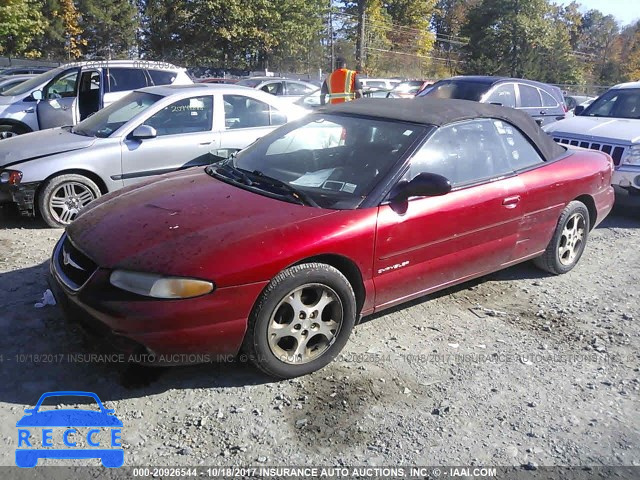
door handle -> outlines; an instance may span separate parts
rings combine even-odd
[[[502,204],[504,206],[511,209],[516,207],[519,202],[521,198],[519,195],[514,195],[516,196],[512,196],[504,198]]]
[[[209,142],[203,142],[199,143],[199,145],[204,146],[209,145],[213,143],[212,141],[207,141]]]
[[[546,114],[546,110],[541,110],[539,113],[540,115],[544,115]]]
[[[29,108],[28,108],[22,111],[24,113],[32,113],[36,110],[32,107],[31,107]]]

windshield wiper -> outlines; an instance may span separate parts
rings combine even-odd
[[[319,205],[306,193],[295,188],[288,183],[266,175],[262,172],[258,170],[254,170],[252,174],[259,178],[260,182],[265,182],[271,186],[284,190],[288,195],[290,197],[296,200],[299,204],[315,207],[319,207]]]
[[[230,179],[238,183],[241,183],[248,186],[254,185],[249,176],[240,170],[227,163],[221,164],[208,166],[205,170],[208,174],[225,178]]]
[[[91,135],[87,132],[81,129],[80,129],[73,127],[74,128],[70,128],[70,132],[78,135],[90,137],[95,137],[95,135]]]

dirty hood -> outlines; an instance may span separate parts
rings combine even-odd
[[[62,127],[53,129],[44,130],[21,135],[0,141],[0,168],[6,167],[52,155],[73,151],[89,147],[95,143],[97,138],[77,135],[70,132],[70,127]]]
[[[197,167],[186,171],[169,174],[140,187],[131,187],[106,196],[96,202],[66,229],[73,243],[100,266],[107,268],[123,268],[132,270],[181,275],[194,275],[194,271],[209,259],[230,251],[240,255],[251,245],[257,245],[287,228],[335,212],[330,210],[299,205],[267,197],[218,180],[206,174],[202,168]]]
[[[627,119],[581,116],[577,116],[549,124],[543,129],[548,133],[554,135],[565,135],[586,140],[607,139],[615,143],[627,144],[640,142],[640,120],[636,119]]]

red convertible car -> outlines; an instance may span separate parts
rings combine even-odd
[[[557,275],[571,270],[583,254],[590,231],[607,216],[615,199],[611,187],[612,159],[602,151],[568,150],[552,141],[525,112],[470,101],[421,98],[414,100],[365,99],[329,107],[275,130],[232,158],[209,166],[166,175],[151,183],[127,188],[92,203],[69,227],[56,246],[51,261],[51,285],[61,306],[73,317],[127,351],[152,353],[159,357],[178,354],[234,355],[241,351],[266,373],[283,378],[306,374],[327,365],[345,345],[359,318],[432,292],[531,259],[542,269]]]

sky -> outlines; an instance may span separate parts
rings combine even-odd
[[[592,9],[600,10],[603,14],[614,16],[619,23],[623,26],[633,23],[636,20],[640,20],[640,0],[576,0],[581,6],[581,11],[585,12]],[[571,3],[572,0],[554,0],[556,3],[564,5]]]

